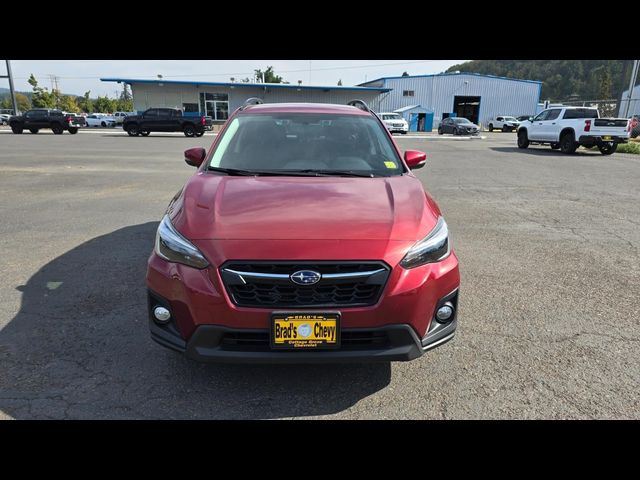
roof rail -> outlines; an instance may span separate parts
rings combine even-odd
[[[257,97],[250,97],[252,98],[248,98],[240,108],[241,110],[247,107],[252,105],[263,104],[263,100]]]
[[[362,100],[358,99],[355,99],[348,102],[347,105],[352,106],[353,106],[362,110],[369,112],[371,111],[366,103]]]

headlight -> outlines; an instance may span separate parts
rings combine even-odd
[[[435,227],[426,237],[415,244],[407,253],[399,265],[405,268],[412,268],[429,263],[437,262],[446,258],[450,253],[450,246],[447,225],[443,217],[439,217]]]
[[[175,230],[169,219],[168,215],[165,215],[159,225],[156,236],[155,249],[156,254],[167,261],[184,264],[195,268],[202,269],[207,267],[210,264],[198,249]]]

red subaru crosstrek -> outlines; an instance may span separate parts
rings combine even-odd
[[[447,226],[437,205],[410,170],[424,167],[426,154],[416,151],[405,151],[403,156],[382,121],[361,100],[345,105],[313,104],[265,104],[253,98],[231,115],[207,154],[202,147],[185,151],[185,161],[198,169],[171,202],[157,232],[155,248],[148,262],[147,283],[151,338],[198,361],[275,362],[408,361],[451,339],[455,332],[460,278],[457,259],[451,248]]]

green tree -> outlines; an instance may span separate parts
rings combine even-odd
[[[116,111],[116,100],[110,99],[106,96],[102,97],[103,96],[98,96],[98,98],[94,101],[93,106],[95,111],[103,113],[110,113]]]
[[[408,72],[404,71],[402,74],[402,77],[407,77],[409,76]]]
[[[132,95],[130,91],[129,92],[129,88],[128,84],[124,83],[123,86],[123,91],[120,96],[120,100],[127,101],[131,101],[132,99]]]
[[[258,81],[262,81],[264,83],[282,83],[283,79],[279,76],[274,73],[272,66],[269,66],[264,72],[259,69],[254,70],[255,75],[258,79]]]
[[[121,98],[117,100],[115,108],[117,111],[121,111],[130,112],[134,110],[133,100],[130,99],[126,100],[122,98]]]
[[[80,108],[77,101],[75,96],[67,95],[63,95],[60,99],[59,108],[65,112],[76,113],[80,112]]]
[[[90,97],[90,91],[86,91],[83,97],[79,97],[77,101],[79,106],[82,111],[88,113],[94,113],[93,102]]]
[[[32,103],[33,107],[38,108],[55,108],[59,93],[55,94],[50,93],[47,88],[43,88],[39,86],[37,81],[33,74],[31,74],[28,83],[32,86],[33,92],[32,99]],[[58,90],[53,90],[56,92]]]
[[[31,103],[29,99],[26,95],[20,93],[16,93],[16,99],[18,111],[23,113],[31,109]],[[6,96],[0,103],[0,108],[5,109],[13,109],[12,101],[10,96]]]

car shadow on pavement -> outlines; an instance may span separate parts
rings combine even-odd
[[[254,419],[324,415],[340,412],[387,386],[391,376],[390,364],[320,365],[271,366],[267,365],[221,365],[199,364],[154,343],[148,336],[144,275],[157,224],[152,222],[123,228],[83,243],[40,268],[25,285],[16,287],[23,293],[20,311],[0,332],[0,413],[19,419],[48,418],[100,419],[123,418],[167,418],[176,419],[209,418]]]
[[[589,156],[593,155],[602,156],[597,149],[592,151],[580,148],[572,154],[564,154],[559,150],[554,150],[545,145],[541,145],[522,149],[515,147],[490,147],[490,149],[498,152],[509,153],[518,153],[532,155],[538,155],[545,156],[558,155],[570,157],[571,156]]]

